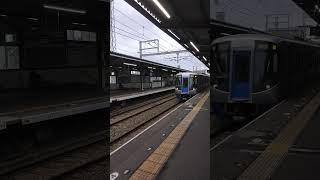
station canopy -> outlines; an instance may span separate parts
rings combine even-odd
[[[209,34],[210,12],[210,1],[206,0],[124,0],[153,23],[162,30],[174,39],[184,47],[208,67],[210,64],[209,60],[210,54],[210,38]]]

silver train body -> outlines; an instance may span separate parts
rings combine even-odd
[[[176,76],[175,87],[176,85],[175,93],[177,98],[181,100],[185,100],[191,97],[200,92],[206,88],[209,87],[210,77],[209,75],[200,73],[186,72],[181,72],[183,73],[178,73]]]
[[[306,57],[310,55],[311,51],[319,52],[319,46],[314,44],[309,43],[302,41],[285,39],[278,37],[266,35],[252,34],[240,34],[219,38],[213,41],[211,45],[213,52],[213,62],[211,65],[214,76],[211,82],[211,105],[213,112],[217,115],[222,117],[231,116],[255,116],[279,101],[285,96],[289,94],[290,89],[298,89],[297,85],[301,86],[307,82],[304,80],[313,75],[304,71],[296,71],[304,66],[313,66],[317,68],[314,74],[319,72],[319,63],[314,60],[319,57],[319,53],[315,54],[311,57]]]

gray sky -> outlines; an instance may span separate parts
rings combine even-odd
[[[160,48],[160,52],[169,51],[182,50],[186,50],[182,46],[152,23],[133,8],[129,5],[123,0],[114,0],[114,19],[115,27],[114,29],[116,33],[113,34],[116,40],[116,52],[133,56],[139,57],[139,41],[144,40],[159,39]],[[196,69],[198,70],[203,69],[209,69],[195,57],[191,53],[183,53],[179,55],[182,59],[178,64],[175,60],[176,54],[146,57],[144,58],[146,59],[160,63],[176,67],[180,64],[180,68],[191,70]],[[152,49],[148,52],[147,50],[145,53],[151,53]]]
[[[315,26],[316,22],[312,19],[299,7],[291,0],[211,0],[211,18],[216,19],[217,14],[221,13],[225,13],[225,21],[231,23],[247,27],[251,27],[262,30],[266,30],[266,17],[269,17],[269,23],[273,21],[272,16],[276,16],[279,18],[279,22],[285,22],[280,24],[279,23],[279,27],[290,28],[304,25]]]

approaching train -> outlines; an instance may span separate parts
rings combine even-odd
[[[242,117],[255,116],[278,102],[283,98],[296,95],[308,86],[315,82],[319,76],[320,54],[320,46],[316,44],[305,41],[286,39],[269,35],[257,34],[239,34],[218,38],[212,42],[213,60],[212,66],[213,77],[211,81],[211,106],[214,114],[223,118],[228,117],[235,120],[235,117]]]
[[[181,72],[183,73],[178,73],[176,76],[176,89],[175,93],[178,99],[185,100],[207,88],[209,87],[210,77],[209,75],[201,73],[187,72]]]

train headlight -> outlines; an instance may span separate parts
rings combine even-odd
[[[271,86],[270,85],[266,85],[266,89],[270,89]]]

